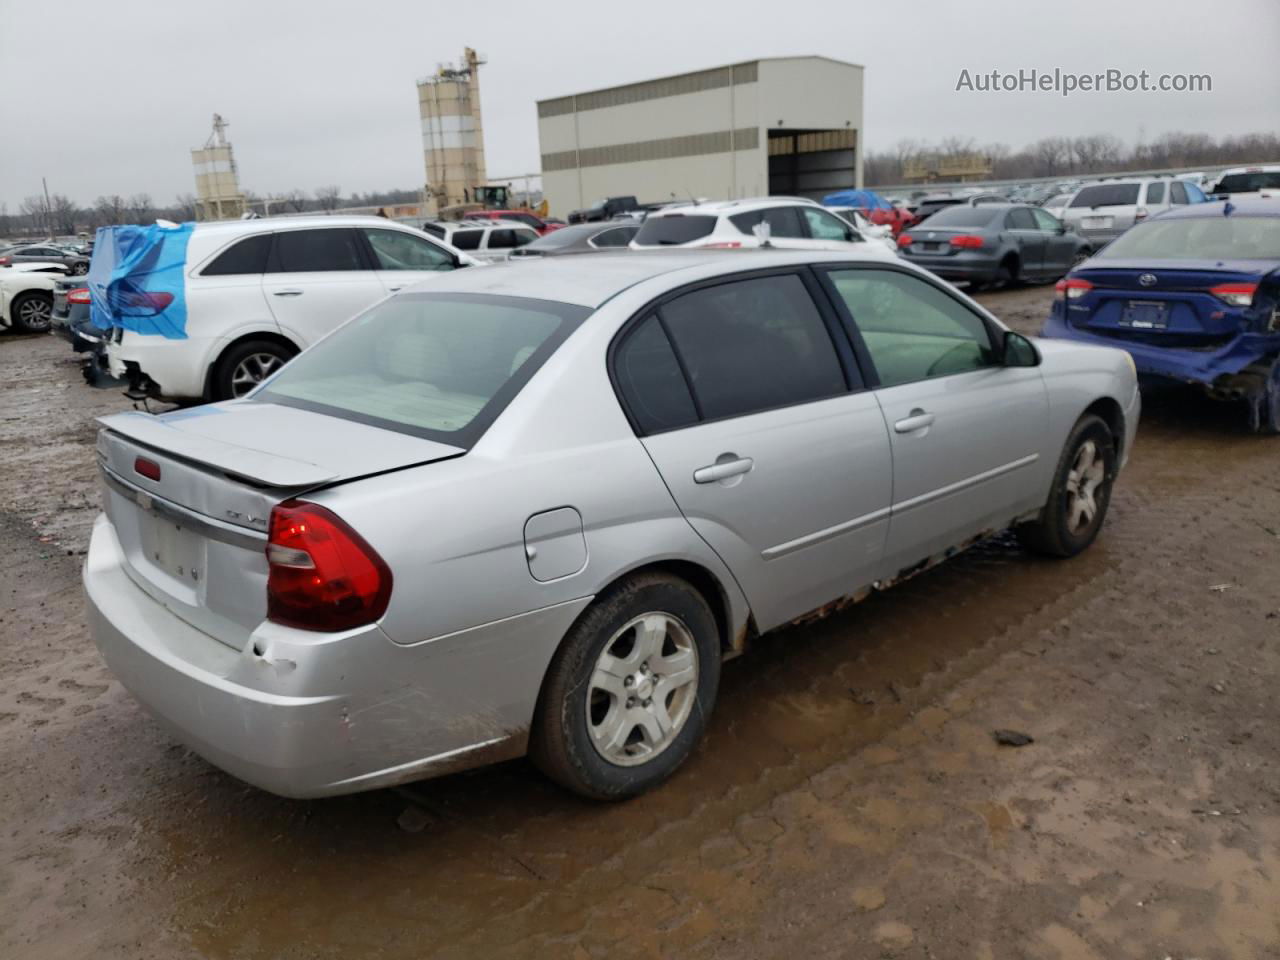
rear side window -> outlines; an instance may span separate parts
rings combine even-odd
[[[602,248],[614,248],[627,246],[636,233],[636,227],[621,227],[604,231],[591,238],[591,245]]]
[[[846,383],[829,331],[799,276],[791,274],[738,281],[690,292],[662,306],[659,312],[689,378],[699,412],[704,419],[734,417],[845,393]]]
[[[673,215],[669,216],[650,217],[644,223],[634,239],[637,243],[643,245],[678,245],[704,238],[712,233],[717,221],[717,217],[702,215]]]
[[[479,249],[480,240],[483,234],[483,230],[460,230],[453,233],[451,239],[452,245],[457,248],[463,250],[475,250]]]
[[[1157,183],[1151,183],[1147,185],[1147,197],[1146,202],[1152,204],[1164,203],[1165,183]]]
[[[697,422],[698,418],[691,394],[667,336],[656,316],[650,316],[628,335],[615,353],[614,370],[618,389],[639,430],[645,434],[684,427]]]
[[[1131,205],[1138,203],[1140,184],[1103,184],[1084,187],[1075,196],[1070,205],[1071,209]]]
[[[538,236],[532,231],[521,229],[495,229],[490,232],[488,244],[488,249],[510,249],[528,244]]]
[[[445,237],[446,232],[444,228],[437,224],[430,223],[426,223],[421,227],[424,231],[441,238]]]
[[[353,271],[366,269],[359,247],[355,230],[348,228],[285,231],[275,234],[275,241],[268,272],[320,272]]]
[[[801,238],[805,236],[796,208],[787,206],[764,209],[735,215],[729,218],[736,228],[743,233],[750,235],[757,224],[762,222],[768,224],[771,237],[792,238]]]
[[[216,257],[210,264],[201,271],[201,276],[211,276],[261,274],[265,272],[272,238],[272,234],[265,233],[245,238],[235,243]]]

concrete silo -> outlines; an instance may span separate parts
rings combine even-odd
[[[417,84],[425,162],[426,186],[425,194],[429,214],[434,214],[448,207],[475,201],[475,187],[484,183],[486,178],[478,71],[484,61],[472,48],[465,48],[462,67],[440,65],[435,75],[419,80]]]
[[[218,114],[214,114],[212,131],[204,146],[191,150],[196,183],[197,220],[238,219],[246,210],[245,196],[239,189],[237,171],[231,146],[225,135],[226,122]]]

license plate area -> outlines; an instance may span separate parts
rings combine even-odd
[[[942,244],[935,242],[929,242],[927,241],[920,244],[925,252],[936,252],[941,248]]]
[[[1084,229],[1106,229],[1113,227],[1113,217],[1109,216],[1089,216],[1082,218],[1081,224]]]
[[[205,570],[205,541],[203,537],[173,521],[150,511],[139,511],[139,547],[147,566],[177,587],[188,593],[188,602],[194,602],[202,583]]]
[[[1163,302],[1153,301],[1128,301],[1123,310],[1120,320],[1120,325],[1134,329],[1153,330],[1162,330],[1167,328],[1167,315],[1166,306]]]

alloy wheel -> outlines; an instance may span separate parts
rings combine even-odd
[[[1098,492],[1105,478],[1105,463],[1094,440],[1088,440],[1080,446],[1066,480],[1066,512],[1068,529],[1073,534],[1078,534],[1092,523],[1098,511]]]
[[[43,329],[49,326],[51,319],[51,303],[39,297],[29,297],[22,302],[17,311],[17,319],[20,325],[29,330],[36,330]]]
[[[271,353],[260,352],[251,354],[242,359],[233,370],[231,378],[232,396],[236,398],[242,397],[281,367],[284,362],[281,358]]]
[[[697,648],[691,631],[681,620],[667,613],[651,612],[637,616],[612,635],[600,653],[587,686],[587,718],[589,737],[598,754],[608,762],[622,766],[634,766],[652,760],[670,746],[687,723],[697,697],[699,668]]]

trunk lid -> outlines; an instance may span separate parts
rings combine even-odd
[[[360,423],[273,404],[239,401],[198,407],[159,416],[129,412],[101,418],[97,450],[104,483],[104,507],[123,549],[128,576],[154,599],[188,623],[238,650],[266,615],[267,531],[272,506],[308,490],[460,455],[463,449]]]
[[[1116,260],[1103,267],[1087,267],[1073,271],[1070,278],[1086,280],[1094,287],[1078,299],[1068,302],[1067,319],[1072,326],[1100,335],[1183,348],[1215,348],[1234,338],[1249,326],[1250,309],[1228,304],[1209,291],[1224,284],[1258,284],[1266,271],[1253,264],[1212,261],[1177,261],[1176,265],[1152,266],[1150,262]]]

